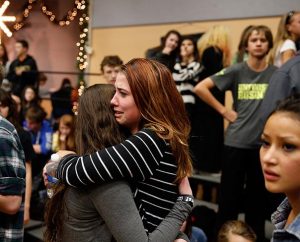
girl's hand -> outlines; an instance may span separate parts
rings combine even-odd
[[[51,155],[51,158],[48,162],[44,167],[43,170],[42,174],[44,183],[45,187],[46,186],[48,185],[47,170],[47,166],[50,162],[51,164],[51,159],[52,159],[53,162],[58,162],[65,156],[71,154],[76,154],[75,152],[66,150],[61,150],[57,152],[56,153]]]
[[[75,152],[66,150],[61,150],[56,153],[60,156],[61,160],[64,156],[71,154],[77,154]]]
[[[67,136],[66,135],[62,135],[62,133],[59,137],[59,138],[61,142],[65,142],[67,138]]]
[[[168,46],[164,47],[164,49],[162,51],[163,55],[164,54],[170,55],[173,50],[169,47]]]

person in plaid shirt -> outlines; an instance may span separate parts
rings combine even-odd
[[[0,219],[0,242],[19,242],[23,241],[23,196],[25,188],[25,156],[18,136],[14,126],[7,121],[7,120],[0,116]],[[1,102],[0,107],[1,109]]]

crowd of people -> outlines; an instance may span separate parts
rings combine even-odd
[[[46,225],[45,241],[192,241],[196,242],[227,241],[265,241],[265,220],[271,220],[274,225],[273,241],[300,241],[300,182],[297,174],[300,170],[300,93],[300,53],[296,50],[300,40],[300,12],[291,11],[281,17],[275,39],[269,27],[262,25],[246,26],[241,36],[237,52],[232,59],[229,30],[224,26],[213,26],[198,39],[191,35],[181,35],[177,30],[171,30],[162,38],[161,45],[146,51],[146,58],[136,58],[124,64],[118,55],[105,56],[100,65],[100,71],[107,83],[93,85],[85,89],[78,101],[78,115],[73,115],[71,99],[75,92],[69,79],[65,78],[59,90],[51,94],[43,88],[47,79],[43,73],[39,73],[36,62],[28,53],[29,44],[24,40],[17,41],[15,47],[17,58],[10,63],[4,45],[0,46],[1,79],[0,100],[0,216],[0,241],[3,237],[9,241],[23,241],[23,226],[31,219],[44,220]],[[193,205],[193,193],[188,180],[194,168],[194,173],[201,171],[221,174],[221,181],[218,193],[218,212],[210,234],[201,228],[196,228],[190,215]],[[45,186],[49,181],[45,169],[52,153],[58,153],[60,160],[56,175],[57,180],[52,198],[48,199]],[[50,120],[41,105],[41,98],[51,97],[53,109]],[[225,102],[225,91],[231,91],[234,107],[228,107]],[[244,222],[237,220],[240,212],[245,214]],[[224,120],[228,121],[228,127],[224,128]]]

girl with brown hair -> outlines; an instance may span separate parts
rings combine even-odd
[[[192,166],[187,141],[190,130],[188,118],[185,111],[184,104],[169,70],[163,65],[155,61],[144,59],[133,59],[122,67],[115,84],[116,92],[111,102],[117,123],[131,131],[131,136],[122,143],[85,156],[69,155],[62,160],[57,172],[58,178],[69,185],[82,187],[94,184],[102,184],[115,180],[126,179],[134,182],[134,197],[145,226],[147,232],[152,232],[166,216],[174,204],[178,196],[178,187],[176,183],[191,174]],[[61,155],[66,154],[61,151]]]
[[[149,49],[146,52],[146,58],[152,59],[157,61],[163,64],[168,67],[170,71],[173,71],[174,66],[176,62],[177,57],[179,56],[181,41],[182,36],[181,35],[178,31],[174,30],[169,30],[162,39],[161,44],[160,46]]]
[[[47,228],[45,236],[45,241],[106,241],[111,241],[112,235],[118,241],[174,241],[181,225],[191,209],[190,205],[183,201],[177,201],[165,220],[160,224],[157,230],[147,236],[139,214],[133,199],[132,192],[128,184],[123,181],[119,181],[99,186],[93,186],[82,189],[78,189],[60,184],[57,186],[54,195],[50,201],[47,208],[46,220]],[[86,155],[97,150],[120,143],[123,139],[123,134],[119,131],[119,127],[110,108],[110,101],[114,93],[113,85],[100,84],[87,88],[84,92],[79,101],[79,110],[76,125],[76,130],[77,150],[80,155]],[[191,194],[190,189],[184,187],[186,180],[180,186],[181,192],[187,193]]]

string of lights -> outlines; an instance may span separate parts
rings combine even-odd
[[[48,17],[51,22],[60,26],[68,26],[75,18],[80,10],[84,10],[85,6],[85,0],[76,0],[72,9],[68,11],[66,15],[60,20],[57,20],[56,16],[55,15],[43,1],[42,2],[41,9],[44,14]]]
[[[28,0],[27,4],[25,4],[22,15],[18,17],[19,21],[17,21],[14,25],[14,30],[17,31],[24,27],[26,20],[29,16],[33,8],[33,5],[39,2],[41,2],[41,10],[43,14],[45,14],[52,23],[63,27],[64,26],[68,26],[74,20],[78,13],[80,11],[84,10],[86,7],[86,0],[76,0],[74,1],[74,5],[71,10],[69,10],[65,16],[62,19],[58,20],[56,15],[55,15],[53,11],[49,10],[49,8],[45,2],[40,0]]]
[[[88,40],[88,33],[89,29],[88,28],[89,18],[87,15],[87,13],[83,13],[79,20],[80,31],[79,40],[76,44],[79,50],[77,58],[78,66],[80,71],[84,71],[86,68],[88,63],[87,60],[88,57],[87,52],[87,46],[86,44]]]
[[[79,41],[75,44],[78,48],[77,62],[77,66],[80,72],[80,74],[78,78],[78,82],[79,82],[77,93],[79,98],[82,94],[86,85],[86,83],[84,79],[84,72],[87,67],[88,63],[88,39],[89,33],[88,35],[89,27],[89,23],[88,8],[89,10],[88,1],[81,1],[81,6],[82,15],[79,19],[79,29],[80,27]],[[73,111],[76,116],[78,112],[78,102],[74,100],[73,105]]]
[[[28,0],[28,3],[23,7],[24,9],[22,15],[17,18],[20,19],[20,20],[15,23],[13,27],[15,31],[17,31],[24,27],[26,19],[28,18],[30,13],[33,8],[33,4],[34,4],[38,1],[36,0]]]
[[[24,6],[22,15],[18,17],[18,21],[14,25],[14,31],[18,31],[24,27],[26,20],[29,16],[34,6],[33,5],[39,2],[41,3],[41,11],[52,23],[57,25],[61,27],[70,26],[71,22],[75,20],[76,16],[81,12],[79,19],[79,27],[80,31],[79,35],[79,39],[76,45],[78,48],[78,54],[76,60],[77,67],[80,73],[78,77],[78,89],[75,96],[74,93],[73,111],[76,115],[77,111],[77,104],[76,95],[78,99],[81,95],[85,87],[86,83],[84,79],[84,72],[88,65],[88,54],[90,54],[90,47],[88,46],[89,26],[89,5],[88,0],[75,0],[72,9],[69,10],[63,18],[59,20],[55,14],[48,6],[43,0],[29,0]]]

